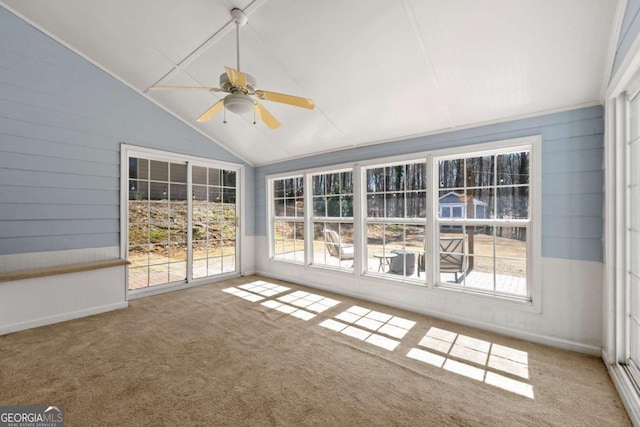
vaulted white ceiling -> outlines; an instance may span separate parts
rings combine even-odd
[[[233,152],[256,165],[317,153],[430,133],[461,127],[599,102],[610,62],[617,0],[346,0],[187,0],[119,0],[97,1],[5,0],[3,4],[78,51]],[[236,33],[229,12],[234,6],[245,10],[249,23],[240,29],[241,69],[255,76],[260,89],[313,98],[317,107],[313,111],[267,101],[263,103],[283,125],[271,131],[263,123],[253,124],[253,115],[239,116],[227,112],[225,125],[221,113],[208,123],[197,123],[195,119],[222,96],[211,92],[169,91],[146,91],[153,84],[217,86],[225,65],[236,68]]]

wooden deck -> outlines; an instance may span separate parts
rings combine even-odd
[[[494,278],[494,274],[472,270],[465,275],[458,274],[458,281],[456,282],[454,273],[440,273],[440,282],[444,283],[453,284],[472,289],[501,292],[521,296],[526,296],[526,278],[502,274],[495,274],[495,289],[493,288]],[[353,260],[348,260],[338,261],[338,259],[322,252],[314,254],[313,264],[319,267],[323,267],[338,269],[342,271],[353,271]],[[388,267],[385,267],[385,272],[380,272],[380,259],[374,257],[372,253],[367,260],[367,274],[378,277],[402,278],[402,275],[387,272]],[[277,256],[274,259],[304,264],[303,252],[292,252]],[[408,281],[419,283],[423,283],[427,280],[425,272],[417,272],[417,264],[413,274],[405,276]]]

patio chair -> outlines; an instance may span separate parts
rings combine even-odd
[[[464,272],[464,238],[440,238],[440,272],[454,273],[455,281],[458,282],[458,274]],[[425,257],[424,253],[419,253],[418,258],[418,276],[421,271],[424,272],[426,268],[425,263]]]
[[[458,282],[458,274],[464,272],[464,238],[440,238],[440,272],[454,273],[455,281]]]
[[[339,261],[348,260],[354,260],[354,247],[351,245],[346,245],[342,243],[340,239],[338,234],[334,231],[329,229],[324,229],[323,232],[325,239],[325,244],[328,251],[330,255],[339,259]]]

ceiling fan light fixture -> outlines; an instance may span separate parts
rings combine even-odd
[[[241,94],[236,94],[227,95],[224,99],[224,105],[225,109],[233,113],[238,114],[243,114],[249,112],[253,110],[255,105],[253,100],[247,95]]]

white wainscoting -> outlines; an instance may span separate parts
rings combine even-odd
[[[0,283],[0,335],[104,312],[127,307],[125,284],[125,265],[94,270],[13,281]],[[10,255],[0,257],[0,264],[3,268],[4,272],[94,261],[118,257],[118,247],[112,248],[105,248]]]
[[[267,237],[256,236],[256,272],[262,275],[376,302],[531,341],[579,352],[601,356],[602,338],[602,263],[543,257],[538,271],[542,274],[542,300],[539,310],[532,310],[531,305],[498,300],[494,298],[438,289],[429,289],[425,287],[376,278],[339,273],[328,270],[274,261],[268,258]]]
[[[240,273],[242,276],[246,276],[250,275],[255,274],[255,263],[256,259],[255,244],[255,236],[243,236],[242,238],[240,250],[240,263],[241,261]]]

